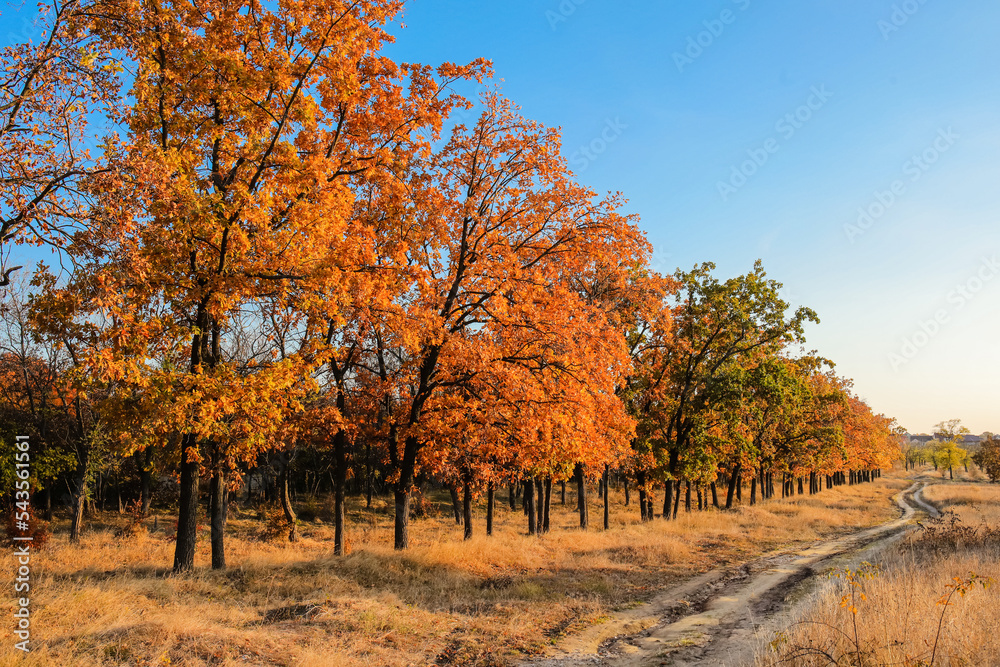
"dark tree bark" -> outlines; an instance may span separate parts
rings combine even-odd
[[[195,433],[188,433],[181,439],[180,494],[178,520],[173,571],[177,573],[193,569],[197,537],[197,524],[200,478],[200,459],[197,449],[199,445]],[[198,303],[194,325],[197,332],[192,338],[189,372],[193,374],[200,374],[203,363],[210,369],[215,367],[217,360],[221,357],[220,328],[217,322],[213,322],[208,311],[208,295]]]
[[[732,509],[734,496],[739,486],[742,467],[741,463],[737,463],[730,477],[728,486],[725,506],[727,510]]]
[[[217,463],[210,482],[211,545],[212,549],[212,570],[226,569],[225,548],[224,544],[226,507],[225,506],[225,472],[221,467],[221,463]]]
[[[456,487],[453,483],[448,486],[451,498],[454,516],[456,525],[462,525],[462,511],[458,492]]]
[[[537,535],[536,517],[534,502],[534,484],[529,480],[525,480],[523,487],[525,512],[528,520],[528,535]]]
[[[566,504],[566,486],[567,488],[566,480],[560,480],[561,494],[561,504],[565,506]]]
[[[609,489],[608,489],[610,473],[608,464],[606,463],[603,478],[603,499],[604,529],[608,531],[610,526],[609,513]]]
[[[537,516],[536,523],[539,533],[545,534],[544,519],[545,506],[544,497],[544,483],[542,477],[536,477],[534,480],[536,503],[536,512]]]
[[[755,476],[751,478],[750,503],[751,507],[756,504],[757,488],[758,478]]]
[[[511,511],[516,511],[516,486],[513,482],[508,485],[508,492],[509,496],[508,498]]]
[[[686,481],[685,504],[685,511],[689,513],[692,511],[692,504],[691,485],[690,481]]]
[[[680,503],[680,496],[682,484],[678,481],[675,487],[672,517],[673,519],[677,519]]]
[[[49,487],[44,490],[44,516],[45,520],[51,522],[53,518],[52,489],[53,488]]]
[[[296,542],[298,538],[297,529],[297,517],[294,511],[289,493],[289,474],[290,461],[284,460],[284,453],[278,481],[279,498],[285,519],[289,526],[289,542]]]
[[[546,534],[550,529],[550,512],[552,489],[552,481],[551,477],[547,477],[545,481],[544,510],[543,523],[542,528]]]
[[[147,447],[141,454],[137,453],[137,461],[140,466],[140,516],[144,518],[148,515],[150,509],[152,497],[152,482],[153,472],[152,468],[153,458],[153,447]]]
[[[410,506],[410,495],[409,490],[403,491],[396,489],[394,491],[394,510],[395,514],[394,527],[394,548],[400,550],[408,548],[408,526]]]
[[[495,487],[492,481],[488,483],[487,492],[487,505],[486,532],[487,536],[492,536],[493,532],[493,521],[495,497]]]
[[[200,463],[194,450],[188,453],[188,449],[195,450],[195,435],[186,433],[181,441],[180,498],[174,564],[173,569],[175,573],[193,570],[197,531],[198,495]]]
[[[472,488],[471,484],[468,480],[464,483],[463,496],[464,537],[464,541],[472,538],[473,534],[472,513]]]
[[[663,520],[670,520],[672,510],[673,480],[668,478],[665,482],[665,492],[663,508]]]
[[[334,507],[335,527],[334,556],[346,556],[346,495],[345,491],[347,471],[346,451],[347,447],[347,434],[339,428],[333,439],[334,461]],[[343,415],[344,403],[343,394],[338,392],[338,405]]]
[[[648,505],[646,499],[647,495],[645,485],[646,480],[645,475],[645,471],[641,470],[636,473],[637,481],[638,501],[640,508],[640,517],[642,522],[646,522],[652,518],[648,516]]]
[[[587,529],[589,524],[588,507],[586,495],[586,485],[584,464],[580,463],[576,463],[575,472],[578,490],[578,505],[580,521],[580,527],[585,530]]]
[[[711,492],[712,498],[712,504],[716,510],[720,508],[718,497],[717,486],[713,480],[710,485]]]
[[[628,507],[630,503],[630,487],[627,475],[624,480],[623,486],[624,496],[624,503],[625,507]]]

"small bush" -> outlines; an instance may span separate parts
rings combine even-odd
[[[10,546],[27,542],[13,538],[32,537],[30,542],[32,549],[38,550],[44,548],[51,535],[48,522],[39,520],[35,514],[34,508],[29,504],[25,510],[23,505],[20,509],[12,503],[5,508],[5,515],[6,519],[5,526],[7,538],[5,545]],[[26,511],[28,515],[28,520],[18,519],[18,515]]]

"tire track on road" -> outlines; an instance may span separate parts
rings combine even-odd
[[[653,665],[733,667],[751,662],[759,633],[783,627],[794,606],[788,599],[802,597],[803,590],[832,562],[876,553],[903,536],[913,525],[918,511],[937,518],[941,513],[921,497],[927,482],[919,481],[894,497],[903,514],[899,518],[880,525],[802,548],[767,555],[734,568],[717,569],[697,576],[665,591],[641,607],[618,614],[608,622],[588,629],[561,642],[553,650],[552,655],[522,663],[522,667],[580,667],[597,665],[611,667],[648,667]]]

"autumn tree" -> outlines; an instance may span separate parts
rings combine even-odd
[[[991,481],[996,482],[1000,481],[1000,440],[995,437],[990,437],[983,441],[978,452],[972,456],[973,460],[987,475]]]
[[[554,385],[602,413],[577,424],[581,429],[598,422],[627,429],[627,418],[614,407],[615,384],[626,360],[621,340],[600,310],[590,307],[570,288],[566,277],[589,266],[593,257],[611,254],[638,259],[647,247],[629,219],[617,213],[617,199],[595,200],[595,194],[573,182],[559,153],[557,133],[519,116],[512,104],[492,94],[484,99],[485,109],[473,126],[457,125],[449,141],[413,177],[415,198],[398,220],[399,236],[409,238],[406,256],[408,280],[386,322],[385,347],[400,348],[400,382],[394,384],[392,420],[387,429],[388,451],[394,474],[396,548],[408,547],[408,505],[420,457],[438,425],[454,419],[449,408],[456,394],[450,388],[483,386],[514,387],[513,374],[534,379],[518,384],[513,400],[554,391]],[[575,342],[586,342],[586,347],[575,349]],[[586,447],[602,447],[599,440]]]
[[[317,294],[329,295],[349,291],[364,276],[347,268],[363,240],[348,234],[355,181],[371,170],[393,163],[399,150],[412,150],[414,130],[433,124],[451,102],[439,83],[483,68],[399,66],[377,54],[388,37],[381,27],[401,6],[396,2],[349,3],[333,1],[266,7],[254,3],[222,1],[194,7],[184,2],[126,4],[108,3],[96,29],[104,42],[126,57],[133,77],[129,106],[123,115],[127,137],[108,140],[109,169],[89,186],[100,195],[93,228],[75,240],[74,250],[88,259],[68,285],[81,309],[99,312],[114,325],[103,335],[114,353],[87,359],[94,376],[130,384],[157,416],[156,437],[180,431],[181,503],[174,569],[181,572],[193,566],[199,479],[203,465],[213,477],[213,567],[225,567],[220,495],[233,462],[255,458],[309,390],[310,369],[317,360],[300,351],[261,363],[245,364],[232,356],[232,319],[240,311]]]
[[[11,274],[22,266],[7,266],[12,243],[48,244],[62,249],[72,234],[86,224],[89,200],[80,181],[102,169],[100,151],[92,155],[91,137],[103,119],[113,116],[118,103],[118,67],[106,46],[90,30],[96,4],[88,0],[51,1],[38,4],[39,40],[15,43],[0,49],[0,228],[0,286],[9,284]]]
[[[773,354],[789,343],[802,340],[805,321],[819,321],[814,312],[803,307],[786,317],[788,306],[778,295],[781,284],[767,278],[759,260],[750,273],[724,281],[712,277],[713,264],[706,263],[688,272],[678,271],[676,278],[680,285],[673,317],[673,335],[675,342],[661,357],[652,371],[666,386],[659,408],[663,416],[656,437],[651,439],[657,448],[654,457],[668,480],[679,480],[685,473],[685,466],[696,471],[704,449],[698,446],[711,426],[706,421],[709,394],[705,388],[731,363],[752,354]]]

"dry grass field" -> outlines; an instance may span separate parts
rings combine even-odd
[[[1000,635],[997,631],[997,609],[1000,602],[1000,485],[981,482],[979,474],[956,473],[956,481],[942,480],[938,474],[924,474],[924,478],[937,484],[925,490],[924,497],[945,513],[941,520],[929,522],[883,556],[871,577],[858,577],[854,587],[842,573],[818,598],[801,622],[791,627],[777,643],[777,649],[766,650],[757,665],[817,666],[822,665],[980,666],[1000,664]]]
[[[871,483],[732,510],[682,513],[677,521],[640,524],[636,506],[622,508],[622,496],[612,493],[612,530],[600,530],[600,505],[592,504],[592,529],[580,531],[572,492],[564,508],[553,499],[552,532],[540,538],[526,536],[524,516],[499,502],[494,537],[486,538],[480,507],[473,539],[465,543],[442,495],[429,517],[411,523],[411,550],[396,553],[391,546],[391,511],[384,501],[365,511],[357,499],[349,499],[349,555],[333,558],[329,508],[313,501],[301,514],[316,517],[302,525],[298,543],[264,538],[254,512],[230,520],[227,541],[229,570],[212,572],[207,530],[201,539],[194,574],[172,576],[173,543],[164,527],[173,525],[173,516],[158,516],[158,528],[119,538],[114,534],[125,518],[108,514],[92,519],[79,546],[68,544],[65,522],[58,522],[49,546],[32,560],[33,651],[26,657],[14,649],[10,623],[1,630],[0,663],[31,665],[374,665],[508,665],[566,634],[598,622],[616,610],[639,604],[680,578],[781,547],[885,521],[898,513],[890,496],[910,483],[898,472]],[[6,549],[0,567],[12,573],[16,564]]]

